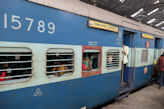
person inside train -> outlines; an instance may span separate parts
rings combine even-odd
[[[7,79],[3,78],[7,76],[7,71],[1,71],[0,74],[0,81],[5,81]],[[8,64],[6,63],[7,64],[2,64],[0,68],[1,69],[7,69],[8,68]]]
[[[93,69],[97,69],[98,67],[98,55],[94,53],[94,55],[93,53],[90,57],[90,61],[91,67]]]
[[[157,64],[158,69],[159,67],[159,72],[160,72],[158,80],[159,80],[159,87],[160,89],[163,85],[164,75],[164,52],[159,58]]]
[[[10,63],[9,65],[9,69],[22,68],[23,68],[24,64],[22,62],[21,64],[17,63]],[[11,76],[23,75],[22,74],[23,70],[14,70],[12,71],[8,71],[8,75]],[[20,56],[10,56],[12,57],[8,57],[8,61],[20,61],[20,59],[21,61]],[[24,77],[14,77],[11,79],[17,79],[22,78]]]
[[[92,68],[90,60],[88,54],[84,53],[83,56],[83,65],[84,63],[83,67],[85,65],[86,66],[84,70],[89,70],[89,72]]]
[[[84,64],[82,64],[82,70],[86,70],[87,68],[88,67]]]
[[[60,76],[64,74],[65,73],[67,73],[68,67],[66,66],[57,66],[53,68],[52,71],[62,71],[60,72],[55,72],[54,75],[56,76]],[[61,62],[57,61],[56,62],[55,60],[54,65],[63,65]]]
[[[128,62],[129,47],[125,45],[124,46],[124,41],[122,45],[123,49],[122,53],[123,55],[123,63],[125,66]]]
[[[108,55],[107,58],[108,60],[107,61],[108,65],[112,66],[113,62],[114,55]]]
[[[126,84],[123,79],[125,73],[125,69],[128,62],[129,49],[128,45],[127,47],[123,41],[122,45],[123,49],[122,53],[123,55],[123,61],[122,74],[122,84]]]

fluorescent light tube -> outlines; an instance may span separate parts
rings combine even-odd
[[[155,25],[157,27],[163,24],[164,22],[164,21],[161,21],[161,22]]]
[[[146,23],[149,24],[153,23],[153,22],[157,19],[154,18],[150,20]]]
[[[148,16],[158,11],[160,9],[158,8],[157,8],[153,10],[147,14]]]
[[[135,17],[136,16],[142,12],[143,12],[144,9],[142,8],[138,10],[138,11],[131,15],[131,17]]]
[[[162,27],[160,28],[164,30],[164,27]]]

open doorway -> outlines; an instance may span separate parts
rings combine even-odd
[[[123,34],[123,42],[122,40],[123,45],[123,49],[122,56],[123,54],[122,69],[121,84],[121,86],[126,87],[130,87],[133,81],[132,82],[134,73],[135,65],[135,57],[134,42],[133,44],[134,40],[134,34],[136,33],[128,31],[124,31]]]
[[[156,36],[155,41],[155,48],[154,55],[154,59],[158,60],[158,59],[161,54],[161,49],[160,51],[161,47],[160,45],[161,41],[161,38],[157,38]]]

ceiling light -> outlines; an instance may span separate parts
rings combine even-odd
[[[162,27],[160,28],[164,30],[164,27]]]
[[[138,11],[131,15],[131,17],[134,17],[141,13],[144,9],[142,8],[138,10]]]
[[[148,16],[158,11],[160,9],[158,8],[157,8],[153,10],[147,14]]]
[[[160,3],[160,0],[155,0],[157,1],[153,2],[153,4],[157,4]]]
[[[122,3],[126,0],[118,0]]]
[[[161,22],[155,25],[157,27],[163,24],[164,22],[164,21],[161,21]]]
[[[153,22],[157,19],[154,18],[150,20],[146,23],[149,24],[153,23]]]

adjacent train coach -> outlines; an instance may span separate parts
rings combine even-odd
[[[125,97],[129,92],[138,88],[148,83],[151,77],[152,73],[153,60],[158,58],[163,51],[163,38],[164,32],[162,31],[145,25],[109,12],[82,2],[78,0],[1,0],[0,9],[0,89],[0,109],[70,109],[93,108],[110,100],[121,97]],[[123,51],[122,43],[129,47],[128,63],[123,71],[122,69]]]

